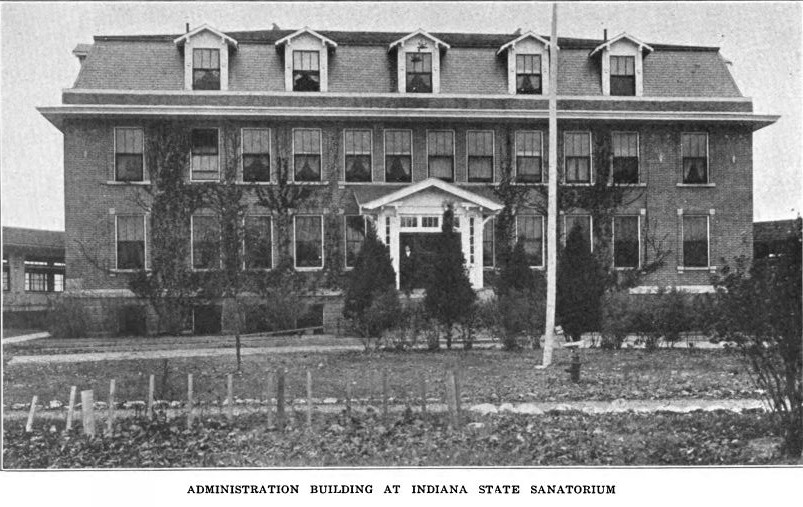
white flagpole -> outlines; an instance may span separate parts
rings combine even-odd
[[[558,70],[557,59],[558,50],[557,23],[557,2],[553,6],[550,43],[549,106],[549,152],[547,236],[547,291],[544,348],[541,368],[551,365],[555,338],[556,288],[557,248],[557,188],[558,182],[557,159],[557,74]]]

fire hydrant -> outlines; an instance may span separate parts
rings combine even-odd
[[[581,364],[579,355],[576,349],[574,349],[572,354],[571,361],[569,367],[564,371],[570,373],[570,377],[572,382],[579,383],[580,379],[580,372]]]

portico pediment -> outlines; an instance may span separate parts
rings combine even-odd
[[[430,178],[423,181],[398,189],[364,202],[360,202],[361,209],[365,211],[372,211],[387,207],[406,208],[442,208],[445,202],[451,201],[459,207],[463,205],[476,206],[486,212],[496,212],[502,209],[503,205],[497,201],[468,190],[435,178]]]

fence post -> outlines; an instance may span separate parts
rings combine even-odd
[[[267,389],[266,387],[267,395],[267,422],[268,428],[272,428],[274,425],[273,414],[273,410],[271,402],[273,395],[273,377],[269,374],[267,377]]]
[[[32,428],[35,414],[36,406],[39,397],[35,394],[32,398],[28,417],[25,430],[28,433],[32,431]]]
[[[77,390],[77,386],[71,386],[70,392],[68,409],[66,425],[65,430],[67,432],[71,431],[73,422],[75,405],[75,401]]]
[[[115,414],[115,406],[114,408],[115,398],[116,384],[115,379],[111,379],[110,382],[108,409],[107,425],[106,436],[113,436],[113,429]]]
[[[146,414],[148,419],[151,420],[153,419],[154,394],[155,386],[155,377],[152,373],[149,377],[148,395],[147,402],[147,410]]]
[[[345,398],[346,410],[347,414],[351,413],[352,388],[352,386],[351,382],[347,381],[346,386],[346,400]]]
[[[383,368],[382,373],[382,407],[383,417],[387,422],[388,416],[388,377],[387,370]]]
[[[94,398],[94,394],[92,390],[86,390],[81,392],[82,415],[83,433],[91,437],[95,436]]]
[[[188,429],[192,427],[193,421],[193,410],[194,406],[193,399],[193,374],[189,373],[187,377],[187,425]]]
[[[230,424],[233,420],[234,413],[233,410],[234,401],[233,392],[233,375],[228,373],[227,378],[227,402],[226,417]]]
[[[285,423],[285,374],[284,369],[282,366],[277,372],[277,412],[276,416],[277,420],[277,426],[279,430],[283,430]]]
[[[457,428],[458,424],[458,418],[456,396],[455,376],[453,370],[449,369],[447,373],[446,384],[446,391],[447,403],[450,416],[450,423],[453,428]]]
[[[312,374],[311,370],[307,369],[306,373],[306,377],[307,385],[306,383],[307,399],[307,410],[306,421],[308,430],[312,432],[312,397]]]
[[[426,380],[423,376],[420,378],[421,404],[421,410],[422,414],[426,414],[427,410],[427,391]]]

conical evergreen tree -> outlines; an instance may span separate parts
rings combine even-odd
[[[499,274],[496,287],[496,291],[498,295],[506,295],[512,290],[535,290],[535,277],[531,269],[528,264],[523,244],[521,241],[517,241],[513,249],[504,258]]]
[[[454,231],[454,213],[453,208],[450,204],[443,214],[442,227],[436,247],[436,255],[431,267],[430,273],[425,282],[425,305],[427,312],[444,326],[446,331],[447,348],[451,348],[451,339],[452,329],[455,324],[472,312],[476,296],[466,272],[464,259],[461,246],[460,235]]]
[[[557,274],[557,300],[556,321],[574,341],[580,341],[582,333],[600,329],[601,302],[606,286],[606,274],[593,254],[582,230],[579,226],[575,226],[569,233],[565,246],[559,258]]]

